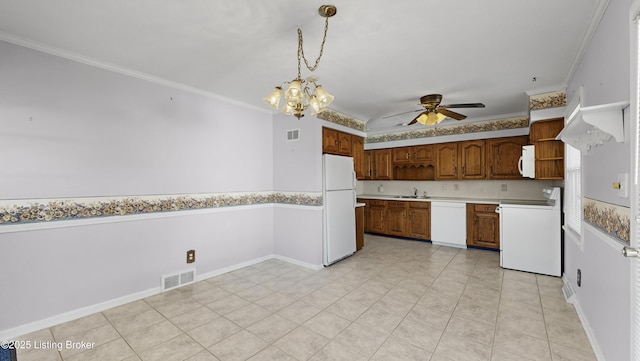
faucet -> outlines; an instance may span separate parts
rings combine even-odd
[[[414,186],[413,190],[414,196],[417,197],[418,193],[417,187],[416,189]]]

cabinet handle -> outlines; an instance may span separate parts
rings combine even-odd
[[[335,145],[338,145],[338,141],[336,138],[335,143]]]
[[[462,173],[464,176],[465,172],[465,166],[462,166]]]
[[[410,156],[410,154],[408,151],[406,154],[406,159],[408,160]]]

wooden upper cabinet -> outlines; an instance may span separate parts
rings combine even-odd
[[[392,162],[395,164],[399,164],[410,163],[411,161],[411,147],[400,147],[396,148],[392,148]]]
[[[374,179],[385,180],[392,180],[392,168],[391,149],[378,149],[374,151]]]
[[[323,127],[322,131],[323,135],[323,153],[338,154],[339,148],[338,131],[334,129],[328,128]]]
[[[342,132],[338,132],[338,153],[342,155],[352,156],[352,138],[353,136],[351,134]]]
[[[353,135],[351,141],[351,146],[352,148],[351,153],[354,160],[354,170],[356,174],[356,179],[365,179],[365,167],[364,144],[364,139],[365,138]]]
[[[473,141],[466,141],[458,143],[459,153],[459,179],[485,179],[486,164],[485,161],[485,140],[475,140]]]
[[[449,143],[444,143],[436,144],[436,179],[440,180],[453,179],[458,179],[458,143],[454,142]]]
[[[375,171],[374,169],[375,165],[375,161],[374,150],[365,150],[364,152],[363,167],[364,179],[368,180],[373,179],[374,179]]]
[[[488,139],[486,144],[487,166],[487,179],[511,179],[515,180],[524,179],[519,171],[518,165],[519,159],[522,153],[522,147],[528,143],[528,136],[518,136],[514,137]]]
[[[427,145],[410,146],[406,147],[392,148],[392,160],[393,164],[433,163],[435,160],[435,156],[434,151],[435,147],[432,143]]]
[[[422,145],[416,146],[411,147],[412,153],[412,159],[414,163],[431,163],[435,161],[435,145],[431,144],[426,145]]]
[[[555,139],[558,134],[564,127],[564,118],[552,118],[554,119],[539,120],[531,124],[530,129],[530,140],[535,146],[535,175],[536,179],[564,179],[564,142]]]
[[[352,156],[352,140],[355,136],[351,134],[339,131],[334,129],[323,127],[322,129],[323,139],[323,153],[326,153],[339,155]]]

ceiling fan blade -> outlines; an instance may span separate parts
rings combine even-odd
[[[436,112],[444,115],[448,117],[452,118],[456,120],[461,120],[466,119],[466,116],[449,110],[442,106],[436,109]]]
[[[423,109],[417,109],[419,110],[414,110],[406,112],[390,115],[385,116],[379,119],[385,119],[389,118],[406,114],[413,113],[421,111],[423,111]]]
[[[483,108],[486,106],[482,103],[460,103],[458,104],[453,104],[445,105],[441,105],[442,107],[451,108]]]

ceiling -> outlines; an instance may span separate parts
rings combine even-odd
[[[425,94],[438,93],[443,95],[443,104],[481,102],[487,106],[481,109],[454,109],[468,116],[464,123],[527,114],[528,94],[563,89],[571,76],[606,5],[607,0],[546,0],[528,1],[494,0],[477,1],[417,0],[388,1],[374,0],[295,1],[291,0],[185,0],[181,1],[151,0],[55,0],[0,0],[0,38],[114,68],[147,75],[227,98],[266,111],[270,109],[262,100],[275,86],[296,77],[297,27],[303,30],[305,55],[313,62],[319,51],[325,19],[318,14],[318,6],[329,3],[337,6],[337,15],[331,18],[323,58],[315,73],[323,87],[336,97],[330,108],[367,122],[368,132],[376,134],[409,130],[399,125],[411,121],[418,113],[380,119],[389,115],[421,109],[417,100]],[[441,125],[458,123],[452,119],[446,119]],[[419,129],[426,126],[415,124],[410,129]],[[302,77],[310,75],[303,66]]]

